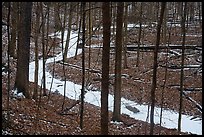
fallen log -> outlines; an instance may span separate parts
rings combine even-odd
[[[58,61],[60,62],[56,62],[62,64],[76,68],[81,69],[82,71],[82,67],[77,65],[71,64],[65,62],[63,63],[62,61]],[[93,73],[97,73],[101,74],[103,73],[99,70],[93,69],[85,68],[85,70]]]
[[[184,88],[184,91],[202,91],[202,88],[197,88],[199,87],[195,88],[197,87],[191,87],[189,88]]]
[[[132,44],[134,45],[127,45],[127,50],[130,51],[137,51],[138,49],[148,51],[148,50],[153,51],[155,49],[155,45],[148,45],[140,44],[139,48],[137,44]],[[160,50],[169,49],[182,49],[182,45],[171,45],[165,46],[161,45],[157,48]],[[186,49],[201,50],[202,48],[201,46],[195,45],[185,45],[184,48]],[[115,49],[115,45],[112,44],[110,47],[111,49]],[[98,47],[100,46],[95,46],[91,48],[102,48],[102,46]]]
[[[149,50],[153,50],[155,49],[155,45],[141,45],[138,47],[138,45],[127,45],[127,50],[135,51],[138,50],[139,47],[140,50],[147,50],[145,51]],[[162,46],[162,45],[158,47],[159,50],[170,49],[182,49],[182,45],[174,45]],[[185,45],[184,48],[187,49],[191,49],[196,50],[200,49],[199,47],[201,46],[193,45]],[[110,48],[115,48],[115,46],[111,46]]]
[[[189,68],[201,68],[202,66],[202,64],[200,65],[195,64],[197,65],[185,65],[182,67],[183,66],[173,65],[167,65],[169,66],[165,65],[159,64],[160,67],[165,67],[166,69],[166,67],[170,69],[176,69],[187,68],[191,69]]]
[[[128,110],[134,113],[136,113],[140,112],[139,109],[138,109],[135,107],[133,107],[129,105],[128,105],[126,106],[125,106]]]
[[[187,92],[192,91],[202,91],[202,87],[189,87],[187,88],[183,88],[183,91]],[[174,85],[168,85],[168,87],[174,87],[178,89],[179,91],[180,89],[180,85],[176,85],[178,84]]]
[[[68,107],[63,110],[59,112],[57,112],[57,114],[62,115],[73,115],[73,113],[69,114],[71,113],[65,113],[67,112],[80,103],[80,101],[78,99],[77,101],[73,103],[70,107]]]

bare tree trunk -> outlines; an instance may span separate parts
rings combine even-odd
[[[108,135],[108,123],[109,119],[108,110],[108,102],[109,84],[109,69],[110,51],[110,32],[111,32],[110,28],[111,24],[110,9],[110,3],[108,2],[103,2],[102,7],[102,11],[103,29],[103,43],[102,60],[102,79],[101,86],[102,84],[101,99],[101,134],[104,135]]]
[[[88,16],[89,22],[88,20],[89,24],[89,25],[88,29],[89,27],[88,31],[89,29],[88,33],[89,31],[88,37],[89,35],[88,40],[89,51],[88,54],[89,52],[88,57],[88,69],[90,69],[91,65],[91,45],[92,31],[92,14],[91,7],[92,9],[91,2],[89,2],[89,18]],[[91,83],[90,82],[90,74],[88,70],[87,84]]]
[[[192,22],[194,21],[195,11],[195,2],[190,2],[188,3],[189,7],[188,5],[189,9],[189,14],[190,18],[189,21]]]
[[[19,30],[19,40],[18,51],[17,64],[17,68],[15,84],[14,88],[17,88],[17,93],[18,93],[22,92],[26,98],[30,98],[29,87],[29,69],[30,45],[31,24],[32,5],[32,2],[23,2],[21,3],[20,4],[20,16],[21,20]]]
[[[156,84],[157,76],[157,70],[158,62],[157,64],[158,49],[160,42],[160,34],[161,26],[163,21],[163,17],[166,4],[165,2],[162,2],[160,14],[160,19],[158,23],[157,30],[157,36],[156,43],[154,51],[154,56],[153,71],[152,83],[151,94],[151,103],[150,118],[150,135],[153,135],[154,123],[154,114],[155,98],[155,93],[157,82]]]
[[[53,77],[52,78],[49,92],[48,96],[48,100],[47,103],[49,101],[50,97],[50,95],[53,83],[55,74],[55,56],[54,59],[53,66],[52,75]],[[54,54],[55,49],[55,45],[53,48],[53,52]],[[56,41],[55,38],[54,39],[54,41]],[[55,37],[57,36],[53,36]],[[53,55],[53,56],[54,56],[55,55]]]
[[[126,2],[125,4],[125,11],[124,15],[125,13],[124,18],[124,35],[123,39],[124,37],[123,44],[123,55],[124,59],[123,68],[126,69],[128,68],[127,61],[127,54],[126,56],[127,52],[127,31],[128,17],[128,6]]]
[[[8,66],[8,70],[10,70],[10,55],[9,57],[10,50],[9,45],[10,47],[10,30],[9,32],[10,28],[9,26],[10,22],[10,16],[11,12],[10,14],[11,8],[11,3],[9,2],[8,8],[7,23],[8,24],[7,27],[8,43],[8,47],[7,50],[8,48],[7,52]],[[7,120],[8,122],[6,123],[9,124],[10,118],[10,110],[9,112],[10,106],[10,102],[9,104],[10,100],[10,74],[8,71],[8,77],[7,92]],[[6,125],[8,126],[10,125]]]
[[[167,43],[169,47],[170,36],[172,34],[170,33],[171,31],[171,25],[170,28],[168,38],[168,43],[166,37],[167,37],[166,33],[167,27],[167,20],[168,10],[166,7],[166,10],[164,12],[164,21],[163,26],[164,32],[163,30],[164,35],[163,33],[164,39],[164,45],[166,46]],[[162,114],[163,109],[164,95],[165,88],[167,79],[167,67],[165,68],[164,81],[164,82],[161,95],[161,103],[160,118],[160,122],[159,124],[160,126],[161,127],[162,119],[163,112]],[[167,53],[165,58],[166,58],[165,64],[166,67],[167,65],[168,63],[168,55],[169,49],[167,48],[166,54]],[[160,129],[159,127],[159,136],[161,132],[161,128]]]
[[[47,56],[49,52],[48,47],[49,49],[49,43],[48,45],[49,41],[49,35],[48,37],[49,33],[49,29],[50,17],[50,5],[48,1],[47,6],[47,25],[46,38],[46,47],[45,51],[46,55]]]
[[[80,15],[79,10],[80,12],[79,8],[80,10],[80,2],[77,3],[76,11],[76,15],[77,13],[76,18],[76,28],[79,28],[79,21]]]
[[[140,5],[140,15],[139,24],[140,28],[139,29],[138,42],[137,56],[137,60],[136,65],[139,69],[139,59],[140,49],[140,45],[141,41],[140,43],[141,39],[142,25],[142,15],[143,11],[142,10],[143,4],[142,3],[144,2],[141,2]]]
[[[11,19],[11,25],[12,23],[11,27],[12,25],[11,32],[11,40],[9,48],[9,52],[10,56],[16,58],[16,43],[17,31],[17,27],[18,21],[15,19],[19,16],[18,15],[16,11],[18,10],[18,6],[16,2],[12,2],[12,6],[13,4],[12,9],[13,9],[11,13],[12,18]]]
[[[116,33],[116,41],[115,50],[116,54],[115,59],[115,78],[114,101],[114,107],[112,120],[115,121],[121,121],[120,117],[121,113],[121,68],[122,62],[121,64],[122,58],[122,34],[123,30],[122,28],[123,22],[123,18],[124,2],[118,2],[117,5],[117,21],[116,26],[117,24]]]
[[[35,34],[35,68],[34,83],[34,87],[33,98],[36,99],[37,99],[38,87],[38,36],[40,32],[40,15],[39,11],[40,11],[39,3],[37,1],[36,6],[37,6],[36,9],[36,19]]]
[[[72,21],[72,17],[73,13],[72,15],[73,9],[73,4],[74,3],[70,2],[69,18],[68,23],[68,29],[66,43],[64,53],[63,55],[66,62],[67,58],[67,54],[69,45],[70,37],[71,29]]]
[[[116,2],[111,2],[111,6],[113,7],[111,10],[111,15],[112,13],[111,17],[112,15],[112,35],[111,33],[112,37],[112,42],[113,40],[115,44],[115,32],[116,28],[115,30],[116,26],[116,15],[117,11],[115,10],[117,10],[116,6]]]
[[[198,8],[199,12],[198,10],[199,14],[198,12],[199,16],[199,23],[202,29],[202,2],[198,2],[198,6],[199,10]]]
[[[45,18],[44,20],[45,17],[44,16],[43,3],[41,3],[41,11],[42,25],[42,46],[43,60],[43,96],[44,96],[48,95],[46,93],[46,81],[45,66],[45,61],[46,57],[45,46]]]
[[[61,31],[62,30],[62,26],[61,21],[59,14],[59,10],[60,6],[59,8],[59,3],[55,3],[57,4],[54,4],[54,16],[56,17],[54,17],[56,25],[55,24],[55,28],[57,31]]]
[[[182,16],[181,25],[182,33],[183,37],[181,38],[183,38],[182,45],[182,51],[181,62],[181,66],[180,81],[180,96],[179,111],[178,126],[178,134],[180,134],[181,130],[181,115],[182,111],[183,99],[182,94],[183,96],[183,88],[184,72],[183,70],[184,66],[183,68],[184,64],[184,54],[185,46],[184,48],[185,44],[185,39],[186,31],[185,24],[187,8],[187,2],[185,2],[184,8]],[[183,6],[183,3],[182,4]]]
[[[62,31],[61,29],[62,33],[61,31],[62,37],[61,35],[62,49],[62,53],[63,53],[65,48],[64,47],[64,34],[66,26],[66,22],[67,12],[67,3],[64,3],[64,16],[62,24]],[[65,59],[64,55],[62,60],[63,64],[63,70],[64,84],[64,91],[62,105],[62,111],[64,108],[66,94],[66,77],[65,66],[64,62],[65,64]]]
[[[50,99],[50,95],[53,83],[55,74],[55,56],[54,58],[53,67],[52,74],[53,78],[52,76],[51,84],[48,96],[47,103]],[[56,22],[54,22],[54,40],[52,45],[53,49],[53,57],[55,53],[56,36],[56,31],[57,33],[56,26],[57,25]],[[54,20],[56,20],[55,17],[57,16],[54,16]]]
[[[86,2],[82,2],[81,4],[82,4],[83,17],[82,26],[82,34],[83,32],[82,41],[82,83],[81,96],[81,100],[80,115],[80,127],[82,130],[83,126],[83,119],[84,105],[84,101],[85,87],[84,89],[85,85],[85,53],[84,49],[85,45],[85,26],[86,12],[85,13]]]
[[[75,59],[77,59],[78,48],[79,46],[79,42],[81,38],[80,39],[81,31],[81,27],[82,13],[82,7],[81,5],[80,12],[80,19],[78,27],[78,34],[77,45],[75,55]]]
[[[182,9],[183,5],[182,7],[182,2],[177,2],[177,18],[175,19],[180,20],[180,18],[182,14]]]

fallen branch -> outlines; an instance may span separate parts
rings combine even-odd
[[[202,88],[196,87],[192,87],[188,88],[184,88],[184,91],[202,91]]]
[[[190,91],[202,91],[202,87],[189,87],[187,88],[183,88],[183,91],[187,92]],[[180,85],[178,84],[172,84],[168,85],[168,87],[172,87],[177,88],[180,92]]]
[[[80,103],[80,101],[78,99],[77,101],[70,106],[71,107],[66,108],[59,113],[57,114],[65,115],[65,112],[69,111],[71,109],[76,106],[76,105]]]
[[[97,73],[101,74],[103,73],[99,70],[93,69],[85,68],[85,70],[93,73]],[[64,61],[64,65],[70,66],[74,68],[78,68],[78,69],[82,70],[82,67],[77,65],[66,63]],[[61,64],[63,64],[63,62],[61,61],[58,62]]]
[[[127,79],[131,77],[127,74],[121,74],[121,78],[124,78]],[[115,79],[115,74],[109,74],[109,80],[111,80]],[[101,81],[102,79],[101,74],[100,77],[94,78],[93,81]]]
[[[185,92],[183,92],[183,95],[190,101],[195,104],[195,107],[199,109],[198,110],[202,113],[202,106],[190,97],[187,96]]]
[[[140,45],[138,48],[138,45],[136,44],[134,45],[127,45],[127,50],[134,51],[135,51],[139,48],[139,49],[147,51],[149,50],[153,51],[155,49],[155,45]],[[166,46],[159,46],[159,50],[170,49],[182,49],[182,45],[170,45]],[[184,45],[185,49],[191,49],[195,50],[196,49],[200,49],[201,46],[193,45],[185,45],[185,47]],[[110,48],[113,49],[115,48],[115,45],[111,45]]]
[[[183,67],[176,65],[168,65],[170,66],[162,65],[158,65],[161,67],[166,67],[170,69],[181,69]],[[193,68],[199,68],[203,66],[201,65],[184,65],[183,68],[190,68],[188,69]]]
[[[202,106],[190,97],[186,95],[188,94],[184,93],[186,92],[182,92],[186,99],[188,100],[195,105],[195,106],[202,114]],[[179,90],[180,92],[180,88],[178,88]]]

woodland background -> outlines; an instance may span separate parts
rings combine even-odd
[[[200,134],[201,133],[182,132],[181,115],[185,114],[193,117],[192,120],[202,121],[202,2],[2,2],[2,134],[7,135],[37,134],[56,135],[86,135],[113,134],[151,135]],[[128,115],[121,112],[122,97],[135,102],[140,105],[144,104],[148,106],[148,113],[146,121],[132,118]],[[155,107],[161,107],[160,116],[162,119],[162,111],[167,110],[171,110],[178,113],[178,127],[173,129],[162,126],[162,121],[155,123],[154,119]],[[80,95],[73,99],[65,95],[71,92],[71,87],[66,90],[66,82],[55,87],[65,87],[60,92],[57,88],[54,92],[51,85],[48,89],[47,84],[55,85],[53,81],[48,82],[48,72],[51,78],[60,80],[61,82],[67,80],[80,85]],[[100,107],[87,102],[87,93],[95,91],[100,91],[101,99],[97,99],[101,103]],[[126,108],[133,113],[138,114],[142,111],[133,105],[126,105]],[[108,94],[114,95],[112,111],[109,110],[108,101]],[[76,45],[70,58],[69,53]],[[31,72],[33,72],[33,81],[30,80]],[[32,71],[31,68],[31,63],[35,64]],[[53,57],[55,61],[47,61]],[[62,58],[57,60],[58,55]]]

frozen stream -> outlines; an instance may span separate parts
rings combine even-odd
[[[122,98],[121,101],[121,113],[126,114],[133,118],[144,121],[146,121],[147,114],[148,110],[148,106],[146,105],[140,105],[135,102]],[[202,135],[202,119],[195,119],[191,120],[192,116],[184,115],[182,115],[182,123],[181,128],[182,132],[190,132],[196,134]],[[168,128],[176,128],[177,130],[178,120],[178,113],[170,110],[163,110],[162,126]],[[66,96],[71,99],[79,99],[79,98],[81,91],[81,85],[75,84],[74,83],[70,81],[66,81]],[[101,92],[99,91],[88,91],[85,95],[85,102],[92,104],[96,106],[101,106],[100,101],[101,96]],[[68,57],[72,57],[76,54],[75,53],[77,37],[77,34],[73,32],[71,33],[71,37],[72,39],[70,41],[68,53]],[[55,79],[54,77],[51,91],[59,91],[59,93],[63,95],[64,93],[64,87],[65,81],[61,81],[58,79]],[[29,81],[34,82],[34,77],[35,63],[34,61],[30,63],[29,68]],[[38,85],[41,85],[41,81],[43,73],[43,62],[40,58],[39,63]],[[155,124],[159,124],[160,117],[160,109],[161,108],[155,107],[154,120]],[[46,72],[46,89],[50,89],[52,79],[52,75],[48,72]],[[55,58],[55,62],[56,61],[62,60],[62,53],[61,53],[57,55],[58,56],[47,59],[46,63],[54,62],[54,58]],[[109,110],[113,112],[113,99],[114,99],[113,95],[109,95]],[[127,109],[127,106],[136,107],[141,112],[135,113]],[[80,48],[77,53],[79,54],[82,52]],[[66,36],[67,32],[65,32],[64,38],[68,37]],[[148,122],[150,121],[149,119]]]

